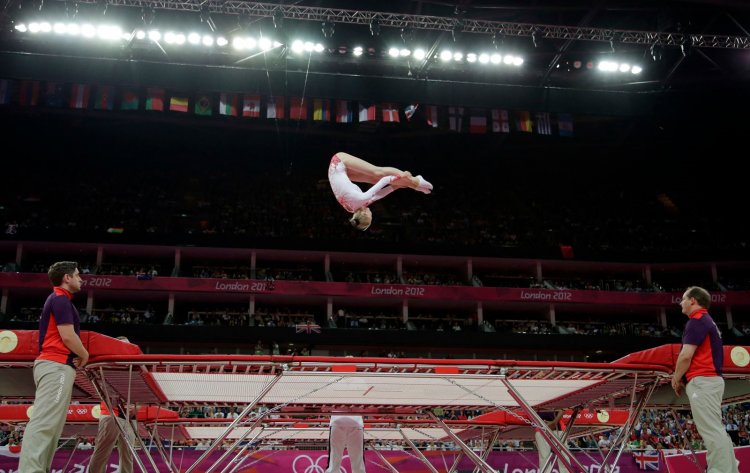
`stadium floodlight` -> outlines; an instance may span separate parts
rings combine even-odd
[[[399,56],[399,49],[395,47],[391,47],[388,51],[389,56],[393,57],[395,58]]]
[[[441,50],[440,56],[439,56],[442,61],[449,61],[452,59],[453,55],[451,51],[449,50],[443,50],[442,52]]]
[[[423,60],[426,56],[426,52],[425,50],[421,48],[416,48],[413,53],[413,57],[418,60]]]
[[[358,57],[362,55],[363,53],[363,48],[360,46],[358,46],[353,49],[353,55]]]
[[[195,32],[191,32],[190,34],[189,32],[187,39],[189,43],[193,45],[197,45],[200,44],[201,39],[201,35],[199,33]]]

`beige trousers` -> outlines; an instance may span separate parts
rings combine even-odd
[[[738,473],[737,462],[734,455],[733,445],[722,421],[721,406],[725,384],[723,378],[718,376],[708,377],[696,376],[686,385],[686,391],[690,404],[693,418],[699,433],[703,439],[707,452],[706,458],[708,468],[706,473]]]
[[[112,451],[116,444],[118,449],[119,459],[119,473],[133,473],[133,457],[126,441],[123,438],[118,427],[118,423],[125,429],[128,434],[128,441],[132,444],[135,440],[132,430],[125,423],[124,419],[109,415],[100,417],[99,422],[94,451],[91,458],[89,468],[89,473],[105,473],[107,470],[108,462]]]
[[[70,403],[75,376],[75,369],[69,365],[45,360],[38,360],[34,363],[33,374],[36,389],[32,415],[25,430],[19,464],[19,473],[46,473],[50,471],[51,465],[66,419]]]
[[[539,432],[535,432],[535,444],[538,451],[539,459],[539,465],[537,471],[541,473],[540,469],[544,466],[551,453],[551,448],[543,436]],[[557,464],[557,473],[568,473],[568,470],[558,457]],[[551,462],[547,467],[546,473],[551,473],[554,469],[554,462]],[[562,439],[564,432],[555,430],[553,432],[558,439]]]

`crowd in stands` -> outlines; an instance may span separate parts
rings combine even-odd
[[[329,158],[340,144],[323,140],[308,142],[303,138],[279,160],[265,158],[279,153],[275,139],[260,139],[248,157],[243,135],[229,135],[222,145],[243,150],[242,157],[220,152],[197,137],[182,132],[179,151],[156,157],[148,139],[164,140],[165,136],[132,139],[137,133],[148,134],[151,130],[128,131],[102,127],[101,132],[127,139],[142,151],[117,151],[105,164],[100,158],[99,148],[75,141],[81,161],[58,177],[30,188],[20,179],[8,179],[0,196],[0,235],[15,240],[54,235],[72,242],[78,234],[86,238],[113,241],[132,239],[209,243],[225,236],[244,242],[277,240],[285,247],[307,247],[310,242],[333,249],[343,243],[367,241],[370,249],[385,245],[448,251],[453,254],[514,250],[530,256],[561,255],[560,245],[572,248],[572,255],[631,255],[688,254],[697,251],[745,251],[750,240],[725,200],[741,191],[725,185],[723,196],[695,196],[678,176],[691,174],[679,161],[654,167],[657,160],[633,157],[620,146],[602,150],[611,166],[602,166],[594,157],[550,156],[556,149],[516,147],[466,153],[461,142],[442,143],[404,139],[402,147],[395,147],[386,140],[354,140],[346,150],[381,165],[394,165],[423,174],[436,186],[431,196],[403,190],[373,205],[375,220],[369,231],[357,234],[348,226],[347,215],[333,197],[324,174]],[[70,181],[84,182],[75,204],[60,208],[54,204]],[[645,178],[636,181],[610,177],[615,168],[635,172],[641,165]],[[31,175],[38,163],[28,160],[14,164],[17,175]],[[64,142],[72,138],[50,127],[50,141]],[[458,180],[455,157],[459,156],[466,175]],[[122,192],[122,182],[127,182],[127,192]]]

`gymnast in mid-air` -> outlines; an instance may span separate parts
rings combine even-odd
[[[331,159],[328,171],[328,177],[333,192],[337,200],[352,216],[349,220],[352,226],[363,231],[368,229],[372,221],[372,215],[369,205],[383,198],[398,188],[410,188],[427,194],[431,193],[433,186],[420,175],[414,176],[409,171],[402,171],[393,167],[379,167],[344,152],[337,152]],[[367,191],[363,191],[355,182],[373,184]]]

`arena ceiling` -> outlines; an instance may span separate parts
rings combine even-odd
[[[0,46],[5,53],[41,54],[47,56],[95,58],[290,72],[309,74],[367,77],[375,80],[388,78],[461,84],[486,84],[529,87],[638,92],[743,85],[750,79],[750,3],[741,0],[681,1],[573,0],[515,1],[352,1],[332,0],[257,3],[238,0],[44,0],[40,9],[40,0],[7,0],[3,6]],[[154,28],[190,31],[230,37],[239,34],[270,37],[283,44],[265,53],[237,51],[218,48],[173,48],[160,42],[125,41],[115,47],[87,47],[74,40],[41,41],[39,36],[21,35],[14,26],[40,17],[51,21],[113,21],[122,25],[123,31]],[[521,55],[525,62],[519,67],[491,67],[468,63],[466,55],[471,51]],[[642,73],[601,73],[596,65],[605,59],[642,67]],[[295,38],[324,44],[321,54],[294,55],[290,47]],[[391,48],[425,49],[428,58],[391,58],[386,52]],[[445,61],[429,56],[447,49],[464,55],[460,61]],[[365,53],[358,57],[351,54],[358,45]]]

